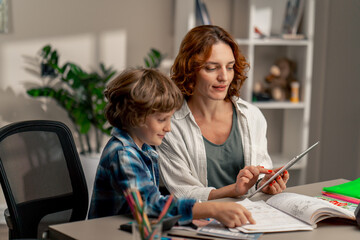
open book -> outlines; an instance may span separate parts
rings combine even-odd
[[[230,230],[239,231],[247,233],[268,232],[278,232],[304,230],[312,230],[316,227],[316,223],[322,220],[333,217],[337,217],[355,220],[354,212],[348,210],[334,205],[327,201],[316,198],[294,193],[280,193],[269,198],[266,202],[262,201],[258,201],[254,202],[248,199],[238,202],[248,209],[251,212],[256,224],[247,224]]]

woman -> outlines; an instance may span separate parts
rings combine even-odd
[[[172,67],[172,78],[180,89],[186,99],[181,109],[174,113],[172,120],[172,131],[167,134],[163,142],[158,148],[160,156],[160,168],[166,188],[177,197],[189,197],[201,200],[208,200],[226,197],[236,197],[246,194],[251,188],[260,186],[275,173],[271,169],[272,163],[267,151],[266,120],[258,108],[239,98],[241,88],[246,78],[246,71],[249,66],[230,34],[218,26],[204,25],[190,30],[182,41],[178,54]],[[285,189],[290,174],[286,173],[261,191],[270,194],[276,194]],[[265,178],[259,178],[259,174],[265,174]]]

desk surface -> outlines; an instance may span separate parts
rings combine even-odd
[[[120,224],[128,222],[130,220],[122,216],[110,216],[112,217],[107,217],[83,221],[61,224],[50,226],[49,235],[50,239],[66,240],[75,239],[93,240],[104,239],[108,240],[131,239],[131,234],[117,229],[119,229]],[[325,239],[329,240],[334,239],[360,239],[360,229],[355,225],[350,224],[340,220],[333,219],[329,219],[318,223],[318,228],[311,231],[283,232],[284,233],[267,233],[262,236],[261,240],[286,240],[290,239],[294,240],[301,239]],[[346,182],[348,180],[340,179],[328,181],[287,188],[286,192],[291,192],[314,196],[320,195],[322,188]],[[265,194],[258,194],[251,199],[254,201],[267,199],[269,196]],[[239,199],[227,198],[220,201],[236,201]]]

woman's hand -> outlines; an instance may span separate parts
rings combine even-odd
[[[273,172],[272,170],[266,169],[260,166],[247,166],[238,172],[237,179],[236,178],[235,188],[237,195],[238,196],[246,194],[251,187],[256,183],[260,174],[269,174]]]
[[[240,204],[233,202],[205,202],[201,203],[196,203],[193,208],[193,219],[207,218],[209,217],[214,218],[228,227],[231,228],[237,227],[247,223],[255,224],[255,220],[252,217],[250,212],[244,207]]]
[[[286,170],[281,174],[271,183],[267,186],[262,189],[262,192],[269,194],[273,194],[272,195],[280,193],[286,189],[286,184],[289,178],[289,174]],[[283,167],[281,167],[276,169],[275,170],[273,173],[266,174],[262,181],[259,183],[259,187],[263,184],[277,172]]]

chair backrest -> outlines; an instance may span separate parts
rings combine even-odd
[[[0,129],[0,180],[10,215],[11,224],[8,224],[11,238],[36,238],[39,236],[38,232],[39,222],[46,216],[50,214],[62,212],[67,212],[69,216],[63,220],[55,219],[55,223],[60,222],[68,222],[82,220],[86,218],[88,206],[88,192],[86,182],[75,144],[71,132],[67,126],[61,122],[45,120],[34,120],[32,121],[26,121],[10,124]]]

